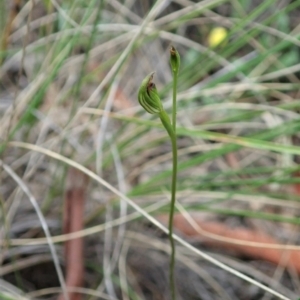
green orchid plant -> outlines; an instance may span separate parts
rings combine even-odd
[[[177,81],[180,64],[180,57],[178,51],[171,45],[170,52],[170,61],[173,77],[173,95],[172,118],[172,124],[168,115],[164,109],[162,103],[155,85],[153,82],[154,73],[151,73],[143,80],[138,93],[138,99],[141,106],[149,113],[158,115],[170,138],[172,144],[173,164],[171,195],[171,199],[168,228],[169,230],[169,238],[171,247],[170,270],[170,287],[172,300],[176,300],[176,294],[174,274],[175,260],[175,243],[173,237],[173,220],[175,208],[176,194],[177,170],[177,150],[176,127],[176,118],[177,108],[176,104],[177,88]]]

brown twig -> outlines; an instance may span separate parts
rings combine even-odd
[[[84,216],[84,210],[85,194],[88,180],[86,176],[78,170],[71,168],[68,173],[66,184],[65,200],[63,218],[64,233],[72,233],[83,229]],[[66,287],[82,287],[83,283],[84,266],[83,263],[83,239],[80,238],[70,240],[65,243],[65,258],[66,280]],[[81,300],[81,294],[73,292],[69,292],[69,300]],[[59,300],[64,300],[63,295],[59,295]]]
[[[198,216],[193,216],[193,219],[201,230],[196,230],[185,218],[182,214],[176,214],[174,217],[174,228],[179,232],[196,240],[202,241],[205,244],[214,247],[220,247],[227,250],[232,251],[238,256],[246,256],[255,259],[265,260],[284,267],[293,268],[300,275],[300,252],[292,250],[285,250],[283,244],[282,247],[283,249],[263,247],[248,246],[246,242],[274,245],[280,245],[281,243],[272,237],[264,233],[249,229],[243,228],[229,228],[226,224],[218,222],[207,221],[201,220]],[[165,224],[168,216],[164,215],[157,218]],[[224,240],[229,239],[241,241],[245,243],[231,243]]]

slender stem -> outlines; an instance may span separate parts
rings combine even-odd
[[[177,94],[177,83],[178,71],[173,71],[173,95],[172,112],[172,122],[173,130],[176,137],[176,124],[177,106],[177,98],[176,100]]]
[[[171,292],[171,299],[176,300],[176,293],[174,273],[175,273],[175,243],[173,237],[173,221],[175,208],[176,196],[177,174],[177,146],[176,127],[177,105],[177,84],[178,70],[179,66],[177,66],[176,70],[172,70],[173,72],[173,97],[172,114],[172,118],[173,138],[170,134],[170,136],[172,143],[173,165],[172,180],[171,201],[169,217],[169,222],[168,226],[169,230],[169,238],[171,247],[170,270],[169,276]]]
[[[168,115],[164,110],[157,92],[155,85],[152,81],[153,77],[153,73],[149,74],[143,81],[138,92],[138,100],[142,107],[148,112],[152,114],[158,114],[163,125],[167,131],[170,137],[172,145],[173,163],[171,194],[171,201],[169,217],[169,237],[171,248],[170,268],[169,269],[171,297],[172,300],[176,300],[176,293],[174,273],[175,265],[175,243],[173,237],[173,221],[175,208],[176,196],[177,172],[177,150],[176,127],[176,118],[177,110],[176,101],[177,79],[180,62],[180,57],[173,45],[170,50],[171,56],[170,61],[173,74],[173,99],[172,120],[172,124]]]
[[[171,254],[169,270],[169,278],[171,294],[171,299],[176,300],[176,293],[174,273],[175,265],[175,243],[173,237],[173,222],[175,207],[176,196],[177,174],[177,150],[176,127],[176,93],[177,79],[177,75],[178,74],[174,73],[173,98],[172,121],[172,125],[171,127],[168,115],[163,111],[160,112],[160,118],[170,137],[172,144],[173,168],[172,177],[171,198],[171,202],[169,216],[169,222],[168,226],[169,232],[169,238],[171,249]]]
[[[172,186],[171,194],[171,201],[169,217],[169,223],[168,227],[169,229],[169,237],[171,248],[170,269],[170,284],[171,290],[172,300],[176,300],[176,294],[174,274],[175,262],[175,243],[173,237],[173,221],[175,206],[176,197],[177,169],[177,142],[175,134],[172,139],[172,136],[171,139],[172,143],[173,161]]]

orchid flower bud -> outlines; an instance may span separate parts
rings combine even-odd
[[[180,66],[180,56],[178,52],[173,45],[172,47],[171,45],[170,52],[170,62],[173,74],[174,73],[178,73]]]
[[[152,114],[156,114],[160,113],[163,109],[155,84],[152,82],[154,73],[151,73],[143,80],[138,93],[138,100],[140,104],[148,113]]]

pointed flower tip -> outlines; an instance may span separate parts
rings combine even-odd
[[[173,73],[177,73],[179,71],[180,63],[180,56],[178,52],[174,46],[172,45],[171,44],[170,51],[170,62],[172,70]]]
[[[155,72],[151,72],[147,77],[149,77],[149,79],[148,84],[152,83]]]

